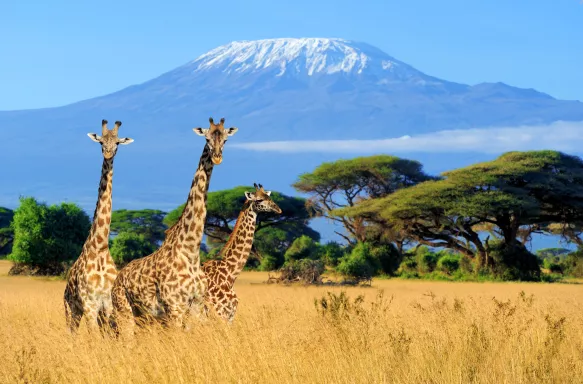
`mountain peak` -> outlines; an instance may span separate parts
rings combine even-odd
[[[216,48],[202,55],[187,65],[191,69],[197,72],[213,71],[217,70],[231,74],[270,70],[276,71],[276,76],[280,76],[287,72],[312,76],[318,74],[331,74],[338,73],[361,74],[366,71],[378,75],[382,73],[408,77],[421,74],[413,68],[395,59],[378,49],[370,45],[337,38],[280,38],[249,41],[236,41]]]

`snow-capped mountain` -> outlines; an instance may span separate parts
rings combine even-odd
[[[207,126],[209,116],[226,118],[226,124],[238,126],[239,131],[227,144],[224,163],[218,166],[211,186],[212,190],[261,182],[271,189],[294,193],[289,186],[301,172],[309,171],[322,162],[347,155],[311,153],[299,156],[245,151],[229,148],[232,142],[334,139],[377,139],[425,133],[439,130],[541,124],[557,121],[583,121],[583,102],[559,100],[531,89],[520,89],[502,83],[460,84],[432,77],[368,44],[339,39],[310,38],[298,39],[287,38],[233,42],[216,48],[181,66],[144,83],[128,87],[117,92],[57,108],[35,110],[0,112],[0,142],[9,142],[0,153],[0,162],[12,165],[4,168],[0,193],[0,205],[15,206],[19,195],[32,195],[50,201],[70,200],[80,202],[90,211],[94,201],[100,164],[99,149],[86,137],[86,133],[99,131],[101,119],[120,120],[124,123],[119,133],[136,139],[134,144],[119,149],[114,179],[115,209],[129,207],[169,208],[183,202],[203,143],[190,129],[195,126]],[[461,165],[470,158],[450,154],[431,157],[432,170]],[[410,158],[425,159],[413,153]]]
[[[276,76],[282,76],[286,74],[309,76],[327,75],[341,73],[349,75],[362,74],[375,75],[382,79],[394,79],[407,80],[413,78],[422,78],[427,77],[410,66],[367,44],[353,42],[341,39],[307,38],[297,39],[285,38],[283,39],[269,39],[254,41],[237,41],[214,49],[185,65],[184,69],[199,73],[212,72],[219,70],[227,74],[246,74],[261,71],[269,71]]]
[[[60,108],[42,111],[40,115],[61,116],[83,121],[90,116],[99,119],[103,111],[110,111],[140,124],[142,132],[162,126],[171,131],[193,121],[205,121],[208,115],[220,114],[256,129],[240,131],[240,140],[291,140],[298,139],[355,138],[354,127],[364,124],[379,126],[369,133],[371,139],[407,135],[445,129],[548,123],[557,120],[583,120],[583,105],[578,102],[556,100],[550,96],[531,89],[521,89],[498,83],[486,83],[473,86],[451,82],[430,76],[370,45],[339,39],[307,38],[297,39],[287,38],[233,42],[216,48],[181,66],[145,83],[128,87],[117,92]],[[26,119],[31,116],[28,112],[21,116]]]

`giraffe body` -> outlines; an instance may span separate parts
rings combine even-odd
[[[214,165],[222,163],[222,150],[227,137],[235,133],[237,128],[224,129],[222,118],[220,124],[216,124],[210,119],[211,125],[210,129],[194,128],[195,133],[206,137],[207,141],[200,159],[183,213],[177,223],[167,230],[165,240],[159,249],[150,255],[140,259],[133,260],[120,271],[113,285],[112,296],[114,311],[113,324],[118,331],[130,336],[136,322],[140,323],[150,320],[158,320],[168,326],[181,326],[191,307],[201,310],[207,286],[206,279],[200,267],[200,248],[206,216],[206,204],[208,188]]]
[[[203,264],[202,268],[208,280],[208,287],[205,302],[206,312],[212,307],[218,316],[230,323],[233,321],[238,305],[238,299],[234,289],[234,283],[244,267],[249,256],[253,242],[258,212],[274,212],[280,214],[281,210],[270,197],[271,191],[265,191],[261,185],[255,185],[256,189],[254,193],[245,192],[247,199],[234,227],[229,239],[221,251],[219,260],[210,260]]]
[[[95,134],[88,134],[91,139],[101,144],[103,156],[102,170],[97,202],[89,235],[83,247],[82,252],[69,271],[67,277],[67,283],[64,294],[64,301],[66,320],[70,331],[74,333],[78,328],[81,320],[84,315],[91,330],[97,327],[101,328],[106,324],[112,310],[111,299],[111,290],[117,271],[109,251],[108,242],[111,221],[113,162],[117,149],[118,144],[130,144],[134,139],[126,138],[118,138],[117,133],[122,122],[116,122],[114,129],[110,131],[107,127],[107,120],[102,120],[102,137]]]

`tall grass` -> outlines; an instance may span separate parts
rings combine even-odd
[[[20,383],[297,383],[583,383],[583,291],[580,285],[573,285],[413,282],[399,280],[374,282],[372,288],[286,287],[250,284],[267,278],[264,274],[244,273],[236,288],[240,297],[239,311],[232,327],[212,320],[194,327],[188,332],[151,329],[143,331],[129,344],[101,337],[91,338],[83,326],[77,338],[70,337],[65,330],[62,303],[63,282],[16,277],[0,277],[0,383]]]

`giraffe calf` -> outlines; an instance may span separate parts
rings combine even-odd
[[[233,321],[238,305],[238,299],[234,289],[234,283],[244,267],[249,256],[253,242],[257,216],[257,212],[273,212],[281,215],[282,210],[270,197],[272,191],[265,191],[261,185],[254,184],[256,192],[245,192],[246,200],[237,220],[229,239],[221,251],[221,260],[210,260],[203,264],[202,269],[208,279],[208,287],[205,302],[206,312],[212,307],[216,314],[229,323]]]

